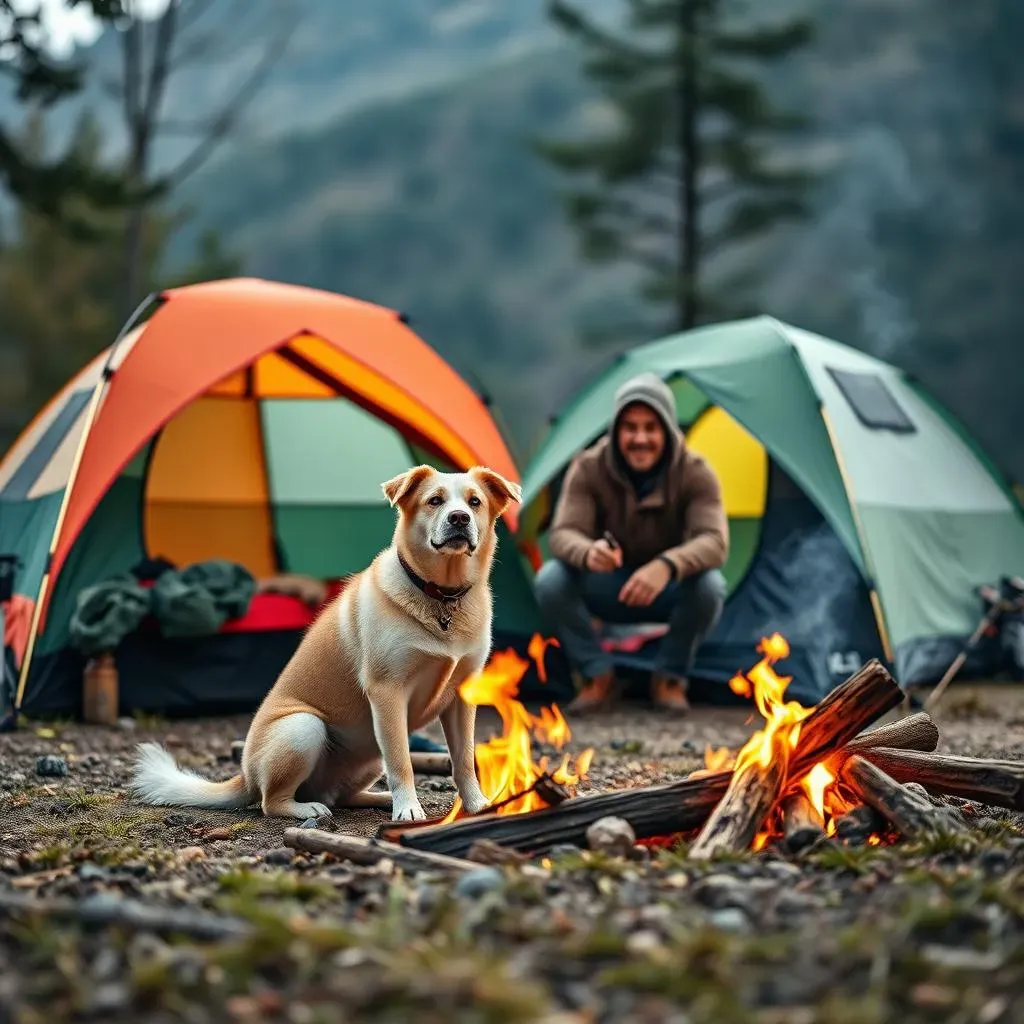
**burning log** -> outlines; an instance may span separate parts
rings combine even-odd
[[[902,690],[878,659],[872,659],[856,673],[830,692],[801,723],[797,746],[790,757],[789,780],[795,782],[820,761],[826,761],[843,747],[857,738],[862,745],[874,745],[873,732],[857,737],[865,727],[899,705],[903,698]],[[919,723],[915,723],[909,733],[915,742],[922,742]]]
[[[734,769],[726,793],[716,806],[691,847],[688,854],[691,859],[708,859],[718,853],[748,849],[777,801],[786,778],[787,763],[784,757],[772,759],[769,748],[767,764],[760,760],[752,759]]]
[[[459,857],[464,856],[477,840],[489,839],[503,846],[525,853],[543,852],[558,844],[569,843],[585,848],[587,828],[603,817],[613,816],[627,819],[638,839],[689,831],[701,826],[728,788],[731,772],[720,773],[654,787],[646,787],[571,799],[555,807],[516,814],[481,814],[446,823],[393,830],[389,822],[377,832],[383,839],[395,839],[401,846]]]
[[[1024,811],[1024,763],[1005,760],[992,760],[881,747],[862,751],[864,757],[899,783],[919,783],[930,793],[952,795],[983,804]]]
[[[784,799],[781,806],[783,818],[783,829],[786,848],[793,853],[798,853],[825,837],[826,833],[823,819],[803,789],[798,789]]]
[[[938,807],[929,800],[908,789],[862,755],[854,755],[844,762],[842,773],[843,782],[860,795],[864,802],[882,815],[903,835],[909,838],[917,838],[930,834],[954,832],[963,827],[963,823],[951,809]]]
[[[846,744],[845,749],[848,753],[860,752],[878,747],[897,748],[905,750],[926,751],[934,751],[938,746],[939,732],[929,714],[922,712],[915,714],[881,726],[857,736]]]

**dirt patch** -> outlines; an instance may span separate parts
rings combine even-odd
[[[248,718],[137,723],[130,729],[35,723],[0,740],[0,1016],[15,1021],[281,1021],[690,1022],[781,1024],[1024,1020],[1024,838],[1011,815],[991,809],[967,838],[887,848],[830,847],[802,857],[744,856],[705,866],[686,861],[685,850],[658,850],[637,861],[563,850],[534,873],[486,867],[459,882],[434,874],[406,875],[385,865],[369,868],[281,849],[282,832],[297,822],[252,814],[140,807],[125,797],[133,746],[144,738],[165,741],[180,761],[214,779],[232,775],[231,742],[245,734]],[[738,746],[757,724],[746,709],[700,709],[681,723],[630,707],[610,717],[574,722],[574,749],[597,749],[586,793],[683,777],[701,763],[705,746]],[[1012,689],[956,689],[944,707],[941,749],[959,753],[1018,758],[1024,750],[1024,701]],[[330,829],[366,835],[387,819],[384,811],[339,812]],[[427,813],[444,813],[454,796],[449,779],[417,779]],[[63,758],[67,775],[39,776],[37,759]],[[23,908],[29,898],[45,901],[46,914]],[[494,724],[484,719],[479,731],[485,739]]]

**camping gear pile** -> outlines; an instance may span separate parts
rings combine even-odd
[[[113,650],[151,614],[165,637],[213,636],[228,619],[241,617],[248,609],[256,590],[256,581],[244,566],[224,559],[211,559],[176,570],[168,563],[157,563],[152,575],[146,572],[146,565],[83,589],[79,594],[69,627],[70,641],[85,656]],[[152,579],[151,585],[144,585],[142,579]]]
[[[127,575],[140,561],[159,555],[178,565],[232,564],[256,579],[340,580],[363,567],[391,538],[394,514],[380,495],[380,482],[420,461],[448,470],[483,463],[522,483],[525,501],[502,518],[494,575],[494,645],[525,655],[531,635],[547,632],[530,586],[563,474],[573,456],[607,430],[615,388],[638,371],[654,371],[672,387],[688,444],[709,460],[721,479],[731,532],[726,609],[698,658],[690,693],[696,701],[730,696],[726,683],[760,637],[779,629],[791,642],[792,697],[812,705],[858,666],[876,657],[893,668],[904,688],[934,685],[961,651],[978,618],[972,595],[987,580],[1024,573],[1024,517],[1018,500],[968,433],[912,378],[883,361],[766,316],[733,321],[672,336],[629,350],[567,405],[520,476],[488,403],[393,310],[319,290],[251,279],[228,279],[168,290],[153,297],[110,346],[58,391],[0,462],[0,548],[20,559],[15,598],[32,617],[18,662],[14,706],[34,715],[78,713],[84,662],[116,636],[122,708],[165,714],[227,713],[255,708],[288,659],[316,611],[293,586],[256,592],[242,616],[226,619],[197,597],[199,582],[176,574],[144,600]],[[567,702],[573,690],[565,659],[555,649],[543,681],[532,667],[520,690],[526,703]],[[619,667],[645,669],[654,661],[658,628],[606,639]],[[165,628],[123,630],[160,600]],[[1003,617],[1003,636],[1024,649],[1024,613]],[[979,644],[962,668],[974,672],[986,647]],[[173,625],[176,608],[195,619]]]

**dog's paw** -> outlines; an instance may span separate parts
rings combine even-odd
[[[491,804],[481,791],[476,792],[468,794],[462,800],[463,806],[467,813],[471,814],[475,814],[487,808]]]
[[[296,802],[293,809],[296,817],[305,820],[310,818],[333,817],[331,809],[324,804],[318,802],[300,803]]]
[[[425,820],[426,815],[418,800],[405,804],[400,804],[396,801],[393,805],[393,813],[392,820],[398,821],[413,820]]]

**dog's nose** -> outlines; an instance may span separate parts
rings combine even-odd
[[[448,521],[451,525],[464,527],[469,525],[470,519],[469,513],[461,510],[455,510],[450,513],[448,517]]]

